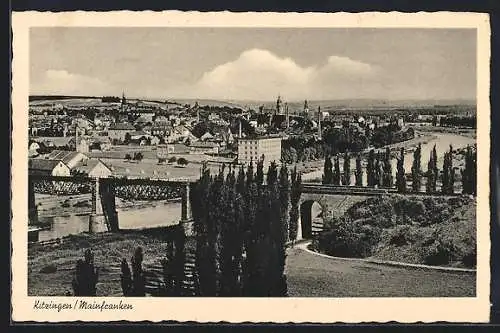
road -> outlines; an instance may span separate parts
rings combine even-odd
[[[287,251],[286,270],[289,296],[294,297],[475,297],[476,278],[474,273],[447,272],[424,269],[406,268],[373,264],[364,262],[327,258],[308,252],[303,248],[305,244],[299,244]]]

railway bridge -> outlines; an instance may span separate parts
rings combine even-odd
[[[162,180],[139,178],[135,179],[119,178],[96,178],[68,176],[28,175],[28,199],[29,225],[36,225],[38,221],[38,213],[35,198],[35,193],[55,195],[69,195],[90,193],[92,198],[91,203],[91,212],[89,216],[89,232],[116,231],[120,230],[120,226],[116,206],[116,198],[128,200],[154,200],[181,199],[181,219],[180,223],[185,225],[189,233],[192,228],[192,217],[189,197],[190,185],[193,181],[187,180]]]

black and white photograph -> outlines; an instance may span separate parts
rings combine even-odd
[[[479,82],[480,61],[489,60],[478,51],[480,35],[476,26],[414,26],[326,26],[240,25],[194,24],[168,25],[87,25],[75,23],[30,26],[25,32],[25,100],[13,115],[27,118],[14,124],[22,142],[17,163],[23,164],[25,188],[17,186],[14,191],[25,198],[21,224],[16,226],[23,253],[24,291],[30,310],[62,307],[83,310],[98,306],[90,297],[111,297],[114,303],[126,304],[140,299],[161,300],[184,298],[336,299],[339,303],[361,299],[478,299],[479,275],[489,269],[487,253],[480,250],[489,221],[477,218],[481,207],[488,207],[484,170],[489,170],[488,147],[489,125],[489,101],[478,102],[478,95],[487,96],[489,86]],[[109,304],[110,309],[121,309],[121,305]]]

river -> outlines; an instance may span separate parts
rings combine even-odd
[[[442,167],[444,153],[449,150],[450,145],[452,145],[453,149],[462,148],[468,145],[473,145],[476,141],[475,139],[461,135],[444,133],[432,133],[432,137],[426,142],[422,143],[421,164],[423,170],[427,170],[427,163],[434,145],[436,145],[436,150],[438,158],[438,168]],[[320,180],[323,174],[323,169],[307,173],[302,175],[302,180],[306,182],[309,181],[316,181]],[[407,151],[405,154],[404,166],[407,173],[410,173],[413,162],[413,151]],[[351,184],[355,184],[355,177],[354,173],[355,167],[355,163],[354,159],[351,159]],[[394,158],[391,160],[394,178],[397,171],[397,160]],[[341,172],[343,170],[343,162],[341,158],[340,165]],[[367,181],[366,176],[366,170],[364,173],[364,185]]]
[[[117,208],[119,223],[121,229],[138,229],[172,225],[178,223],[181,218],[181,202],[157,202],[154,206],[144,207],[129,207]],[[50,229],[39,231],[39,240],[42,241],[63,237],[72,234],[77,234],[89,231],[89,213],[82,214],[70,214],[54,216],[39,216],[39,221],[50,226]]]

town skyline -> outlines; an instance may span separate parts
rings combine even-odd
[[[476,95],[476,78],[475,31],[464,29],[323,29],[184,28],[35,28],[30,31],[30,95],[104,96],[125,94],[131,98],[189,99],[259,101],[274,101],[279,94],[289,101],[321,100],[474,100]]]

